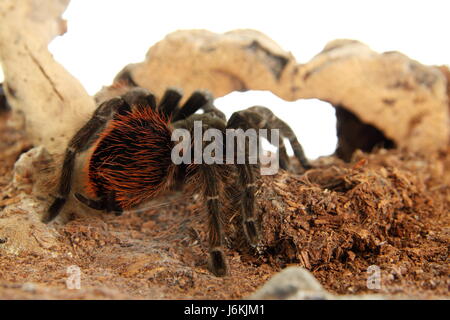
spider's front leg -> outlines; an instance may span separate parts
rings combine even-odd
[[[244,139],[245,143],[244,149],[242,150],[237,147],[233,150],[236,166],[238,173],[238,182],[242,190],[239,200],[240,210],[240,214],[242,218],[243,227],[247,240],[251,246],[257,246],[260,238],[260,231],[255,210],[256,177],[257,173],[258,164],[249,164],[249,146]],[[246,130],[252,128],[246,120],[237,113],[234,113],[227,123],[227,129],[241,129]],[[237,160],[240,152],[244,154],[245,163],[239,164]],[[232,144],[236,147],[236,141]],[[230,149],[226,151],[229,153]]]
[[[194,188],[200,188],[200,193],[203,197],[208,218],[208,229],[209,259],[208,266],[211,272],[217,276],[224,276],[228,274],[228,264],[223,250],[224,244],[223,217],[224,207],[222,203],[224,190],[224,168],[222,164],[212,163],[204,160],[200,163],[195,163],[188,166],[188,173],[190,177],[187,181],[192,184]],[[195,135],[192,134],[195,123],[201,122],[203,132],[209,129],[218,129],[224,137],[225,135],[225,121],[215,112],[206,112],[203,114],[194,114],[185,119],[173,123],[174,129],[186,129],[191,132],[191,139],[195,139]],[[224,147],[222,142],[214,140],[208,146],[214,145],[215,150],[222,149],[223,156]],[[207,143],[202,138],[202,141],[196,141],[192,140],[190,144],[202,143],[202,155]],[[194,159],[194,150],[191,150]]]
[[[224,240],[222,214],[222,206],[220,202],[219,191],[219,182],[221,178],[217,168],[213,165],[203,164],[199,166],[199,175],[201,178],[201,183],[204,184],[204,195],[206,203],[207,212],[209,217],[209,230],[208,234],[209,250],[210,257],[209,262],[209,269],[217,276],[224,276],[228,274],[228,264],[223,250]]]

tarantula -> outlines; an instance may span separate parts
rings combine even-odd
[[[48,210],[44,222],[49,222],[57,216],[66,202],[72,187],[72,180],[77,155],[87,151],[91,152],[85,165],[87,176],[85,194],[75,193],[76,199],[91,208],[121,215],[123,211],[134,207],[155,197],[163,191],[174,186],[174,181],[190,181],[187,176],[196,176],[196,184],[202,187],[206,213],[208,217],[209,269],[217,276],[225,276],[228,272],[227,262],[222,248],[224,244],[223,223],[222,219],[224,207],[219,198],[225,180],[223,166],[218,164],[174,164],[170,157],[175,142],[170,138],[173,130],[179,128],[192,130],[195,121],[202,121],[203,128],[215,128],[223,132],[227,129],[272,128],[279,128],[279,164],[282,169],[289,169],[289,159],[282,138],[288,138],[296,156],[304,168],[310,168],[301,146],[291,128],[266,108],[257,106],[241,111],[235,112],[227,122],[225,115],[213,105],[213,99],[209,93],[201,91],[194,92],[181,107],[179,104],[182,98],[180,90],[168,88],[158,104],[154,95],[144,89],[136,87],[121,96],[107,100],[99,105],[90,119],[71,139],[66,150],[58,186],[58,193]],[[244,163],[225,166],[229,169],[236,170],[240,194],[238,202],[244,232],[249,244],[254,247],[258,244],[260,233],[255,207],[255,164]],[[195,113],[201,109],[204,113]]]

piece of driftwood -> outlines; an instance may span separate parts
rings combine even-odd
[[[129,78],[137,84],[161,94],[166,86],[179,86],[189,93],[198,88],[209,89],[216,96],[222,96],[233,91],[260,90],[268,90],[288,101],[301,99],[316,98],[344,108],[357,116],[361,121],[378,129],[397,146],[408,150],[429,152],[443,148],[448,144],[449,130],[448,96],[446,90],[447,80],[439,68],[423,65],[398,52],[377,53],[361,42],[352,40],[336,40],[328,43],[322,51],[306,64],[299,64],[290,53],[280,48],[275,42],[259,32],[251,30],[238,30],[222,34],[218,34],[203,30],[176,31],[150,48],[144,62],[127,66],[117,78]]]
[[[4,74],[4,88],[9,103],[14,110],[25,115],[26,128],[29,137],[35,145],[43,145],[52,153],[59,153],[63,151],[69,138],[94,109],[94,101],[87,93],[77,79],[70,75],[52,56],[48,49],[48,43],[56,36],[63,34],[66,30],[66,23],[61,17],[70,0],[23,0],[19,1],[11,0],[1,0],[0,5],[0,17],[1,21],[0,36],[0,60]]]

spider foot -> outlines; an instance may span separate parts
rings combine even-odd
[[[48,208],[47,214],[42,220],[42,222],[47,223],[51,222],[59,213],[64,205],[66,201],[66,199],[62,197],[57,197],[53,202],[49,209]]]
[[[221,248],[215,248],[210,250],[210,256],[208,265],[209,269],[214,275],[219,277],[226,276],[228,273],[228,267],[227,263],[226,258]]]

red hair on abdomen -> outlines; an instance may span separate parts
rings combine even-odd
[[[126,209],[141,203],[145,200],[153,197],[166,188],[172,177],[174,169],[174,165],[171,160],[171,152],[173,145],[171,138],[171,130],[169,126],[169,119],[148,107],[146,108],[135,108],[130,112],[117,115],[107,126],[100,135],[93,152],[88,163],[88,193],[97,197],[111,191],[115,191],[115,199],[122,208]]]

